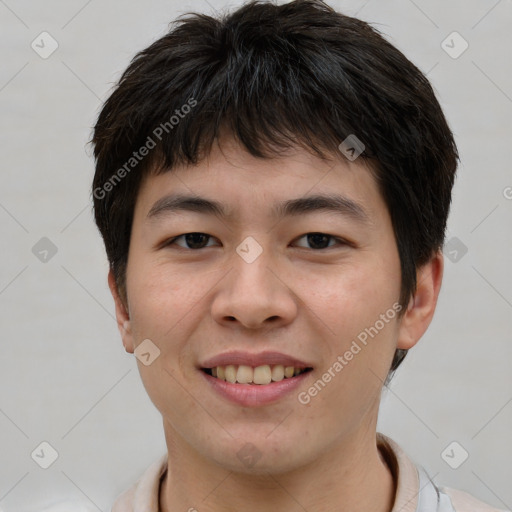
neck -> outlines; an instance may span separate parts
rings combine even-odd
[[[292,512],[329,512],[333,511],[368,512],[391,512],[396,490],[392,475],[377,447],[375,429],[367,429],[343,440],[312,463],[286,473],[257,475],[234,473],[204,459],[195,452],[166,425],[166,436],[170,463],[160,489],[160,512],[170,512],[176,510],[197,510],[201,512],[233,512],[243,510],[247,512],[258,512],[264,509]]]

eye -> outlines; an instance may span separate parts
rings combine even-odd
[[[328,234],[316,232],[314,233],[309,233],[304,235],[297,240],[300,240],[306,238],[308,243],[312,244],[312,248],[318,250],[328,248],[334,245],[327,245],[329,240],[333,241],[337,243],[337,245],[349,245],[347,242],[340,238]]]
[[[188,233],[175,237],[164,244],[164,247],[173,245],[177,245],[186,249],[196,250],[208,247],[206,244],[208,240],[213,238],[212,236],[204,233],[196,232]],[[351,245],[343,239],[328,234],[317,232],[312,233],[308,233],[299,238],[298,240],[307,239],[307,243],[312,245],[311,249],[318,250],[326,249],[335,245]],[[184,239],[186,245],[184,246],[176,242],[181,239]],[[336,242],[332,245],[329,245],[329,241]]]
[[[184,239],[187,246],[184,248],[193,249],[200,249],[205,247],[205,239],[213,238],[209,235],[204,233],[196,232],[192,233],[187,233],[176,237],[170,240],[164,244],[164,246],[177,245],[183,247],[182,245],[175,243],[180,239]]]

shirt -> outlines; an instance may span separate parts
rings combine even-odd
[[[383,434],[377,433],[377,445],[392,473],[396,486],[395,501],[391,512],[507,512],[492,507],[478,500],[466,492],[449,488],[439,488],[432,482],[423,468],[415,465],[397,443]],[[161,480],[167,469],[167,454],[148,468],[139,480],[127,491],[118,497],[113,506],[111,512],[160,512],[159,505],[159,496]]]

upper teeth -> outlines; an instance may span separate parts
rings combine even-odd
[[[296,368],[292,366],[274,365],[264,365],[253,368],[245,365],[229,365],[210,368],[213,376],[231,383],[264,384],[268,384],[272,381],[276,382],[299,374],[305,370],[304,368]]]

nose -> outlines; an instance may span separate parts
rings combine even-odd
[[[250,263],[235,253],[232,259],[232,269],[219,284],[219,290],[214,299],[211,312],[213,319],[219,323],[231,324],[235,322],[249,329],[271,328],[280,327],[292,322],[297,313],[297,299],[293,291],[293,284],[289,273],[278,267],[269,255],[270,250],[263,250],[262,254]]]

